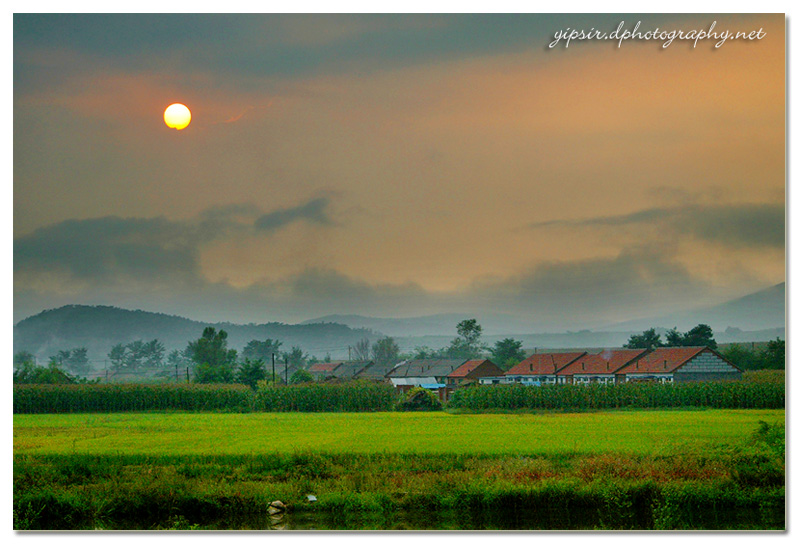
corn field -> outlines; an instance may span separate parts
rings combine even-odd
[[[708,382],[694,382],[674,384],[640,383],[628,383],[613,385],[553,385],[534,387],[516,384],[484,386],[460,389],[453,392],[447,407],[479,411],[496,409],[507,410],[529,409],[538,410],[579,410],[629,408],[699,407],[741,409],[749,408],[770,409],[785,407],[785,385],[780,383]]]
[[[355,382],[346,384],[308,384],[265,388],[255,391],[243,385],[218,384],[96,384],[58,385],[14,385],[13,409],[15,414],[161,411],[168,410],[191,411],[224,411],[239,412],[260,411],[343,412],[392,411],[398,397],[391,385]]]

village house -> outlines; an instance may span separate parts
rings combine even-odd
[[[446,384],[450,387],[455,388],[476,383],[483,377],[494,377],[502,375],[504,371],[488,359],[477,359],[475,360],[468,360],[458,367],[447,376]]]
[[[452,388],[447,386],[447,377],[463,364],[466,360],[440,359],[422,359],[403,362],[392,369],[387,375],[393,385],[404,393],[415,387],[422,387],[437,392],[441,401],[446,401]]]
[[[723,380],[739,380],[742,376],[742,370],[731,363],[715,351],[707,347],[665,347],[656,349],[642,357],[635,360],[618,370],[618,380],[627,382],[646,381],[669,382]]]
[[[308,370],[316,381],[321,381],[333,379],[344,380],[356,379],[361,371],[372,365],[372,361],[365,361],[335,360],[328,362],[319,362],[310,366]]]
[[[510,369],[503,375],[503,380],[497,383],[518,383],[537,386],[547,384],[566,383],[567,377],[557,373],[586,354],[585,352],[543,353],[538,353],[532,355]]]
[[[602,352],[595,354],[585,354],[559,370],[557,374],[560,383],[587,384],[593,383],[612,384],[617,383],[617,374],[618,370],[644,356],[648,350],[642,349],[621,349],[615,350],[607,349]]]
[[[363,368],[358,373],[355,378],[362,380],[367,380],[377,382],[390,382],[387,376],[397,364],[395,363],[383,363],[371,362],[371,364]]]

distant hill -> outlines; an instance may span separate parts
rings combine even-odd
[[[322,324],[291,325],[280,323],[252,324],[210,323],[200,322],[177,316],[138,310],[128,310],[107,306],[68,305],[57,309],[45,311],[20,321],[14,327],[14,352],[25,350],[35,354],[39,361],[45,361],[60,350],[84,347],[89,348],[89,358],[94,362],[106,359],[110,348],[117,343],[126,344],[137,339],[146,340],[158,339],[164,344],[168,354],[172,349],[184,349],[189,341],[199,338],[205,327],[210,326],[227,331],[230,347],[240,350],[251,340],[278,339],[288,351],[292,346],[299,346],[306,352],[321,358],[329,353],[332,358],[347,358],[349,347],[365,337],[374,340],[380,337],[369,330],[330,323]]]
[[[536,316],[524,318],[501,314],[467,314],[442,314],[405,318],[377,318],[360,315],[330,315],[302,322],[304,324],[336,323],[355,328],[363,328],[394,337],[403,338],[412,345],[416,342],[432,348],[439,344],[445,344],[456,335],[456,324],[463,319],[476,318],[482,326],[485,340],[493,336],[531,337],[530,342],[562,345],[571,342],[568,338],[594,344],[601,340],[609,342],[631,332],[640,332],[651,327],[669,329],[676,326],[680,330],[687,330],[701,323],[709,324],[717,333],[730,329],[757,333],[753,340],[759,340],[764,336],[760,332],[785,328],[785,282],[772,287],[716,306],[689,310],[647,318],[627,321],[593,329],[591,336],[588,330],[576,333],[548,331],[547,325],[536,321]]]
[[[668,314],[645,319],[638,319],[600,328],[605,331],[636,330],[640,331],[652,327],[661,327],[668,328],[676,327],[680,330],[688,329],[700,323],[709,324],[716,332],[730,328],[748,331],[785,328],[786,319],[785,292],[785,282],[771,287],[715,306]]]

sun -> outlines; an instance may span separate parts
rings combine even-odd
[[[181,130],[187,127],[191,121],[191,113],[187,106],[180,103],[174,103],[169,105],[164,112],[164,120],[167,126],[179,130]]]

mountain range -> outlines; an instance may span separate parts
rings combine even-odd
[[[456,336],[456,324],[466,318],[477,318],[484,331],[483,341],[490,345],[509,336],[523,342],[523,348],[533,350],[541,348],[557,349],[622,346],[631,335],[652,327],[663,333],[674,326],[683,332],[700,323],[710,324],[719,343],[738,342],[760,342],[785,336],[785,282],[767,289],[715,306],[620,323],[591,331],[539,332],[514,317],[500,314],[479,316],[463,314],[441,314],[409,318],[378,318],[356,315],[329,315],[297,324],[273,323],[259,324],[208,323],[173,315],[105,306],[70,305],[40,313],[20,321],[14,327],[14,351],[30,351],[41,363],[60,350],[88,347],[90,360],[101,366],[112,346],[138,340],[160,339],[167,351],[184,349],[189,341],[199,338],[204,328],[209,326],[227,331],[230,348],[240,350],[251,340],[275,339],[281,341],[283,350],[299,345],[307,354],[322,358],[329,354],[334,360],[348,358],[348,348],[366,337],[372,341],[386,335],[394,337],[402,351],[411,352],[415,347],[442,348]]]

